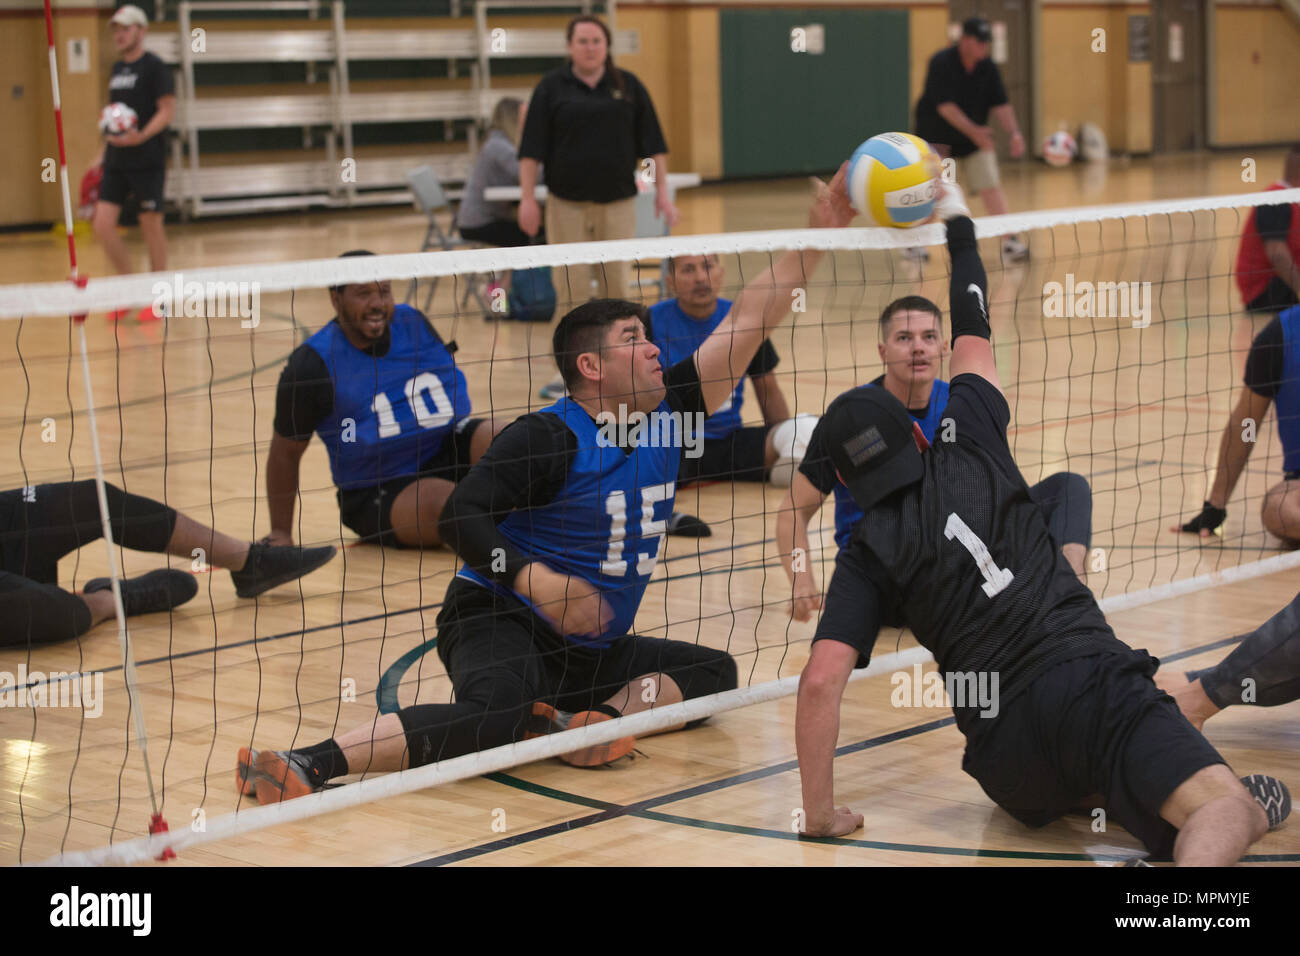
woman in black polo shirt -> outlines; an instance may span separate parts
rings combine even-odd
[[[522,231],[535,236],[541,224],[541,211],[533,195],[540,163],[545,166],[549,195],[546,208],[546,232],[550,243],[561,243],[634,237],[637,160],[646,157],[653,158],[657,213],[671,226],[678,218],[667,187],[666,144],[648,91],[632,73],[615,68],[609,49],[611,36],[604,22],[593,16],[578,16],[570,22],[566,31],[570,63],[547,74],[535,89],[527,113],[519,152],[522,199],[517,217]],[[591,297],[592,265],[568,266],[565,278],[556,277],[559,299],[579,303]],[[607,263],[596,269],[598,296],[621,298],[627,295],[627,263]]]

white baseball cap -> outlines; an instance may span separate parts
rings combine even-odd
[[[119,8],[112,17],[109,23],[127,26],[135,25],[144,28],[148,28],[148,19],[141,8],[132,4],[128,4]]]

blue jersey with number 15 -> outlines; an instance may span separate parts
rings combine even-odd
[[[528,559],[539,561],[561,573],[582,578],[598,589],[614,614],[609,626],[595,638],[564,635],[571,642],[603,647],[629,632],[657,560],[673,503],[681,450],[675,446],[653,447],[647,439],[629,451],[601,440],[600,428],[587,411],[567,397],[539,412],[558,416],[579,440],[564,486],[552,501],[540,507],[514,511],[497,526],[500,533]],[[503,589],[466,566],[458,574],[481,585],[499,590]],[[671,410],[666,400],[655,411],[665,414]]]
[[[328,450],[334,482],[341,489],[369,486],[419,471],[422,463],[438,452],[458,421],[470,415],[471,405],[464,374],[457,367],[449,350],[422,314],[408,305],[397,305],[390,325],[391,343],[386,355],[376,356],[353,346],[335,320],[314,334],[306,343],[324,360],[334,389],[334,409],[315,429]]]

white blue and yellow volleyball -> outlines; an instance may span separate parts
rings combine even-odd
[[[931,216],[936,196],[935,176],[938,171],[938,158],[924,139],[908,133],[890,132],[874,136],[860,145],[851,156],[847,184],[850,199],[856,209],[878,225],[905,228],[921,224]]]

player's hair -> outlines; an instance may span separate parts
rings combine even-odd
[[[943,326],[942,313],[938,306],[925,297],[917,295],[909,295],[894,300],[885,307],[881,315],[879,324],[880,330],[880,338],[882,342],[887,339],[890,325],[893,319],[899,312],[908,311],[919,311],[929,313],[935,316],[939,330],[942,335]]]
[[[567,387],[571,390],[582,379],[577,367],[578,356],[585,353],[599,352],[603,345],[608,328],[616,321],[631,317],[639,318],[645,327],[647,339],[652,334],[648,309],[640,304],[620,299],[595,299],[575,308],[565,315],[558,324],[553,336],[553,348],[555,360]]]
[[[500,130],[514,145],[519,143],[519,113],[523,104],[520,99],[513,97],[504,97],[495,105],[488,128],[489,133],[493,130]]]
[[[622,72],[615,67],[612,51],[613,40],[611,32],[608,27],[599,17],[588,14],[584,14],[574,17],[568,24],[566,30],[566,42],[572,41],[576,26],[582,23],[592,23],[598,26],[604,34],[607,44],[607,54],[605,62],[605,70],[609,74],[611,82],[617,90],[620,96],[625,95],[626,91]]]
[[[346,258],[366,256],[371,256],[376,255],[372,251],[361,249],[347,251],[341,254],[338,258]],[[328,287],[331,293],[341,293],[346,288],[346,284],[342,284]]]

